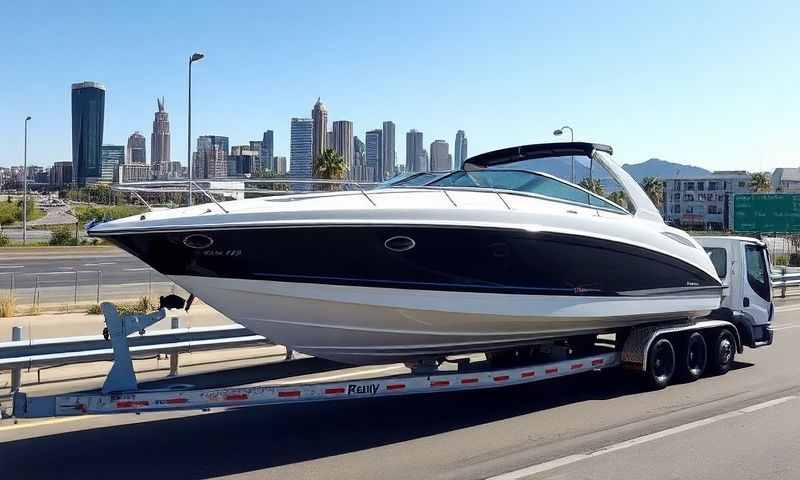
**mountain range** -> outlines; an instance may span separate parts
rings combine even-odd
[[[671,162],[655,158],[648,159],[650,160],[635,164],[625,164],[621,167],[628,172],[634,179],[640,182],[643,178],[651,176],[661,178],[673,178],[706,176],[711,174],[712,172],[699,167]]]

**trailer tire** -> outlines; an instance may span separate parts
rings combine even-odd
[[[731,369],[737,348],[736,339],[733,333],[726,328],[719,330],[710,346],[710,370],[714,373],[720,375],[727,373]]]
[[[703,335],[698,332],[691,332],[682,343],[681,350],[679,357],[679,374],[682,379],[690,382],[699,379],[705,372],[708,362],[708,351],[707,344]]]
[[[650,348],[648,353],[647,368],[645,373],[647,385],[652,389],[662,389],[669,385],[671,382],[676,370],[676,358],[675,349],[671,340],[665,336],[656,339]]]

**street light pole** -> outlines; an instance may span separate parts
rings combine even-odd
[[[562,135],[564,130],[568,129],[570,132],[570,142],[574,142],[574,133],[573,129],[569,126],[564,126],[556,130],[552,133],[556,136]],[[571,179],[572,183],[575,183],[575,171],[574,154],[571,158]]]
[[[27,116],[24,123],[24,150],[23,183],[23,228],[22,237],[23,245],[27,244],[26,243],[27,215],[27,127],[28,123],[31,119],[31,117]]]
[[[187,144],[187,158],[188,176],[189,180],[188,185],[188,205],[193,206],[192,191],[192,183],[193,179],[191,159],[191,107],[192,67],[192,63],[201,60],[205,55],[196,51],[189,59],[188,94],[188,121]]]

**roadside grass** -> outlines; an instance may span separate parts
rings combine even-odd
[[[0,297],[0,318],[13,317],[16,310],[16,298],[11,295],[8,295]]]
[[[144,296],[135,302],[121,303],[114,303],[120,315],[134,315],[147,313],[157,308],[152,299],[146,296]],[[86,314],[100,314],[102,313],[100,305],[95,304],[88,307]]]

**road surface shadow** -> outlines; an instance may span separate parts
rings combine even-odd
[[[104,471],[116,478],[142,478],[146,476],[196,479],[248,472],[382,446],[550,409],[566,404],[590,400],[609,399],[640,392],[641,388],[630,372],[615,369],[546,381],[540,383],[489,390],[400,397],[235,409],[210,414],[88,429],[8,442],[0,444],[0,470],[14,478],[84,478]]]

